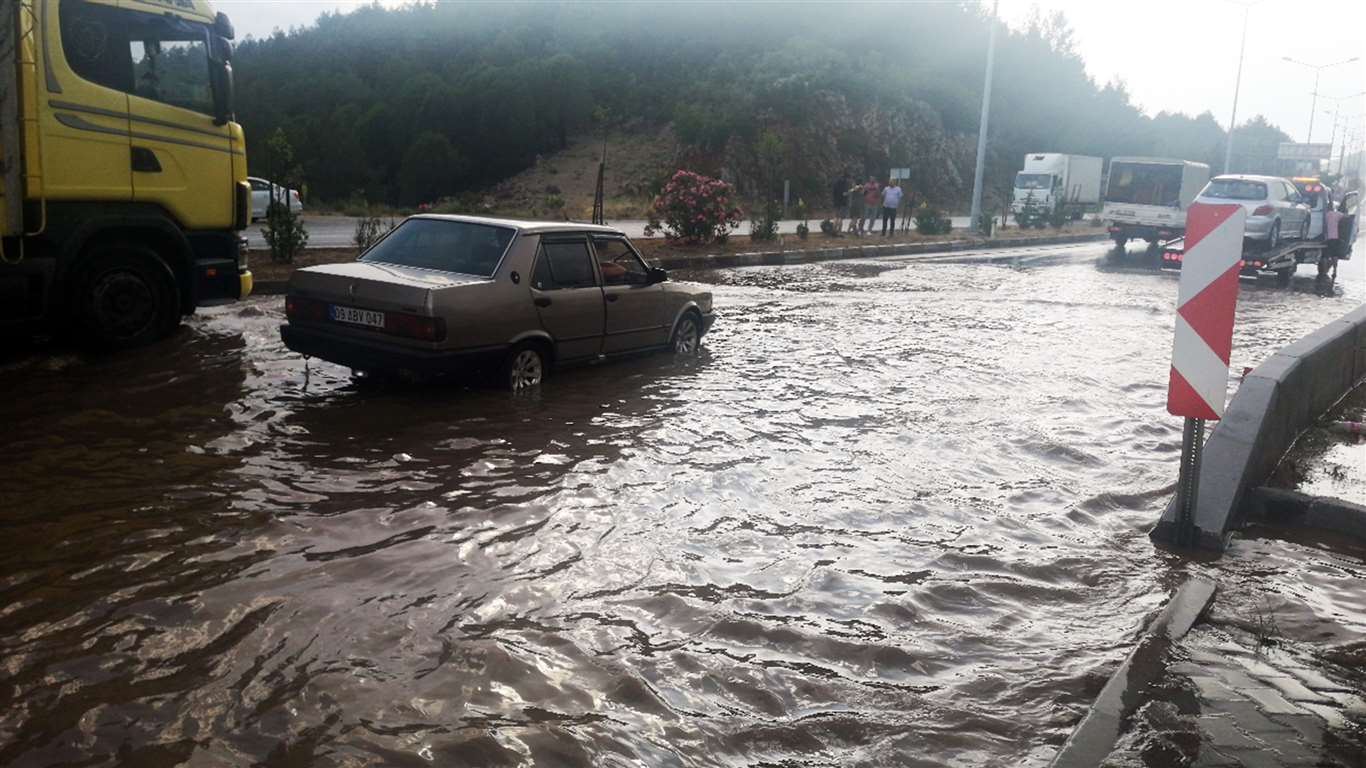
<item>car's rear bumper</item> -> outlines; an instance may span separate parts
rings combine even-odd
[[[407,370],[423,372],[460,371],[476,370],[502,361],[507,349],[500,347],[454,350],[422,350],[379,344],[347,338],[292,324],[281,326],[281,338],[289,349],[305,356],[318,358],[355,369],[368,370]]]

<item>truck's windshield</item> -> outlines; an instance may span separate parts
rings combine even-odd
[[[406,221],[362,256],[360,260],[364,262],[376,262],[490,277],[496,269],[514,234],[513,229],[458,221],[415,218]]]
[[[223,66],[224,55],[210,56],[211,28],[207,25],[174,17],[89,3],[79,0],[63,0],[60,7],[63,48],[72,70],[85,80],[144,98],[206,114],[213,114],[215,110],[213,67]]]
[[[1141,205],[1174,206],[1179,204],[1182,178],[1182,166],[1165,163],[1148,163],[1114,162],[1111,166],[1105,202]]]
[[[1262,200],[1267,198],[1267,189],[1265,183],[1236,179],[1216,179],[1211,181],[1201,193],[1201,197],[1237,200]]]
[[[1036,190],[1049,190],[1051,186],[1052,175],[1040,173],[1028,173],[1022,172],[1017,174],[1015,184],[1015,189]]]

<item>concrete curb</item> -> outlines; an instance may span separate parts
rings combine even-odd
[[[1315,331],[1269,357],[1245,378],[1204,448],[1194,515],[1197,547],[1221,552],[1240,521],[1245,492],[1263,483],[1300,434],[1366,378],[1366,305]],[[1177,512],[1174,499],[1150,535],[1155,540],[1171,543],[1177,538]]]
[[[985,250],[1033,245],[1040,246],[1097,242],[1109,239],[1107,234],[1080,234],[1037,238],[1002,238],[990,240],[961,240],[918,243],[884,244],[871,243],[801,251],[758,251],[735,254],[714,254],[696,255],[668,254],[655,259],[654,264],[666,269],[715,269],[745,266],[769,266],[839,260],[874,258],[892,256],[948,253],[970,250]],[[254,295],[281,295],[287,291],[287,281],[262,281],[255,282],[253,290]]]
[[[1258,487],[1248,493],[1245,509],[1248,520],[1279,526],[1315,529],[1328,531],[1366,542],[1366,506],[1334,498],[1311,496],[1294,490],[1266,487]]]
[[[1169,648],[1187,633],[1207,608],[1213,599],[1216,587],[1215,583],[1199,577],[1193,577],[1181,586],[1126,659],[1110,678],[1087,713],[1050,764],[1054,768],[1095,768],[1112,752],[1122,732],[1124,720],[1131,715],[1139,702],[1142,691],[1165,675]]]

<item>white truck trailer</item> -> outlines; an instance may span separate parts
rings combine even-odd
[[[1018,215],[1032,205],[1034,210],[1049,213],[1059,211],[1072,218],[1079,218],[1084,213],[1097,207],[1100,203],[1103,158],[1056,153],[1033,153],[1025,156],[1022,170],[1016,176],[1012,198],[1011,212]]]
[[[1210,170],[1208,165],[1178,159],[1133,157],[1111,158],[1102,216],[1117,247],[1122,250],[1129,240],[1145,240],[1152,246],[1184,235],[1187,208],[1209,181]]]

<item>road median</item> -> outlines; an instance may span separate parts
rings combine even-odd
[[[727,250],[703,250],[634,240],[648,261],[666,269],[715,269],[748,266],[770,266],[840,260],[880,258],[894,256],[944,254],[966,251],[1101,242],[1108,238],[1103,231],[1040,236],[1032,234],[986,238],[928,239],[912,236],[904,240],[880,243],[867,241],[874,238],[851,239],[848,243],[825,245],[806,244],[800,247],[778,247],[771,249],[737,250],[733,242]],[[304,258],[292,264],[271,263],[267,251],[252,251],[248,253],[256,276],[254,292],[260,295],[276,295],[286,292],[289,275],[294,269],[314,265],[352,261],[356,258],[355,248],[321,248],[308,250]]]

